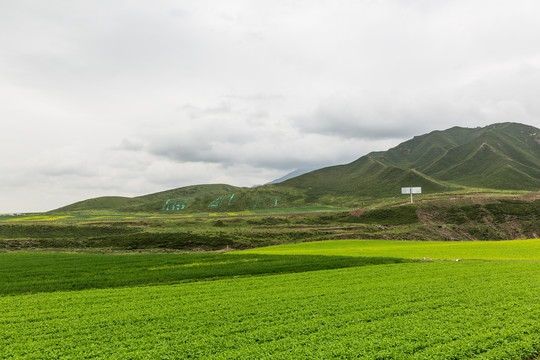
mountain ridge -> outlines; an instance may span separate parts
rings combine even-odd
[[[267,184],[252,189],[223,184],[194,185],[131,198],[105,197],[86,200],[58,209],[53,212],[70,212],[96,210],[107,210],[153,212],[170,211],[170,201],[175,202],[174,209],[188,212],[207,211],[236,211],[275,207],[291,207],[321,205],[357,207],[374,200],[396,196],[402,186],[421,186],[424,193],[433,194],[468,188],[481,188],[499,190],[540,191],[540,129],[527,125],[508,122],[493,124],[485,127],[469,128],[455,126],[446,130],[437,130],[414,137],[388,150],[369,153],[347,164],[335,165],[311,171],[275,184]]]

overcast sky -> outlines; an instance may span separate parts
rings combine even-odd
[[[222,183],[243,186],[265,183],[296,169],[346,163],[375,150],[385,150],[413,136],[454,126],[476,127],[509,120],[540,127],[540,2],[536,0],[327,0],[148,1],[52,0],[0,0],[0,212],[46,211],[87,198],[108,195],[135,196],[193,184]]]

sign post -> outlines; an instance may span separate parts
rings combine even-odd
[[[401,188],[402,194],[410,194],[410,202],[413,203],[413,194],[422,194],[421,187],[403,187]]]

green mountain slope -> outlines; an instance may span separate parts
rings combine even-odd
[[[487,137],[483,136],[463,146],[451,150],[435,164],[424,170],[430,175],[440,179],[469,186],[477,186],[500,189],[520,189],[525,190],[529,189],[540,188],[540,166],[531,166],[518,161],[508,155],[508,153],[494,142],[485,141]]]
[[[108,196],[95,198],[82,201],[55,210],[52,212],[72,212],[108,210],[129,211],[157,211],[168,206],[172,207],[176,202],[187,199],[206,198],[214,198],[224,193],[232,193],[242,189],[234,186],[223,184],[211,184],[207,185],[198,185],[183,187],[132,198]],[[181,202],[178,207],[181,207]]]
[[[147,195],[140,196],[135,198],[141,200],[145,202],[154,201],[158,200],[159,202],[165,198],[173,198],[192,197],[214,195],[218,195],[231,192],[239,191],[241,188],[230,185],[224,184],[206,184],[204,185],[196,185],[173,189],[155,193]]]
[[[131,198],[127,197],[111,196],[105,196],[81,201],[62,207],[52,211],[53,212],[63,213],[72,212],[90,211],[97,210],[115,210],[127,207],[134,206],[141,204],[141,201]]]
[[[412,139],[402,143],[395,147],[387,151],[370,154],[382,162],[391,165],[403,168],[420,168],[426,166],[435,162],[448,151],[448,150],[464,144],[476,137],[482,132],[481,128],[472,129],[459,127],[455,127],[442,131],[434,131],[428,134],[416,136]]]
[[[276,185],[304,189],[309,200],[316,201],[330,194],[338,196],[365,197],[370,198],[384,196],[391,196],[399,193],[400,186],[422,186],[427,192],[439,192],[452,188],[449,186],[441,183],[413,169],[404,169],[394,166],[384,164],[371,156],[367,155],[349,164],[325,168],[308,173]]]
[[[477,131],[475,137],[464,143],[449,149],[434,161],[430,162],[418,163],[418,170],[437,179],[448,181],[461,185],[502,189],[533,190],[540,189],[540,131],[533,127],[512,123],[506,123],[492,125]]]

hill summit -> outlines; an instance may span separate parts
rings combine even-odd
[[[535,191],[540,191],[540,129],[531,126],[515,123],[498,123],[486,127],[472,128],[455,127],[441,131],[434,131],[408,140],[386,151],[370,153],[348,164],[328,167],[306,173],[276,184],[269,184],[253,188],[241,188],[228,185],[195,185],[132,198],[118,197],[104,197],[82,201],[57,210],[55,212],[105,211],[134,212],[168,212],[173,211],[194,212],[237,211],[258,209],[328,205],[346,207],[360,207],[372,202],[398,195],[402,186],[421,186],[424,194],[431,194],[470,188]]]

